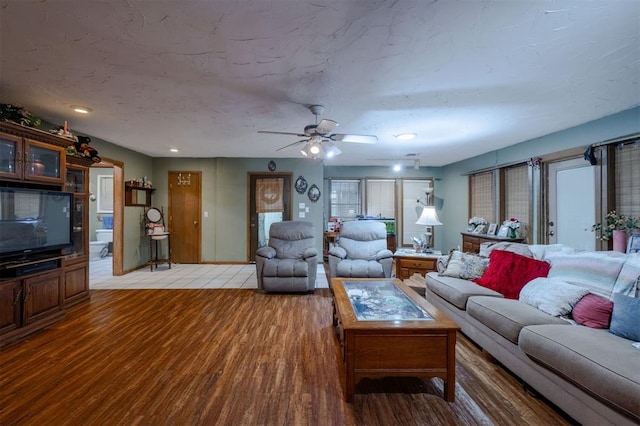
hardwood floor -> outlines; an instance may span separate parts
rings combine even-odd
[[[252,290],[232,290],[93,290],[91,302],[70,309],[65,320],[0,352],[0,424],[5,425],[297,425],[509,425],[562,425],[570,423],[545,403],[527,394],[511,375],[482,357],[479,350],[462,335],[458,338],[456,400],[450,404],[442,399],[442,380],[399,379],[361,380],[353,405],[343,401],[341,357],[332,326],[331,292],[327,288],[305,295],[265,295]]]

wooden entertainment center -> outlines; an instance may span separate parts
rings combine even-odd
[[[0,122],[0,187],[53,192],[53,197],[58,198],[57,192],[72,194],[68,214],[71,218],[71,247],[15,256],[3,256],[0,260],[0,347],[13,343],[63,318],[68,307],[89,300],[88,239],[89,168],[93,162],[89,158],[67,155],[66,147],[73,144],[72,140],[43,131],[7,122]],[[3,200],[3,208],[0,212],[0,221],[11,222],[10,212],[7,207],[13,200]],[[0,243],[9,236],[0,234]]]

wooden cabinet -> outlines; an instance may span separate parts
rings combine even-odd
[[[64,315],[63,288],[63,269],[58,267],[49,271],[13,278],[0,280],[0,347],[13,342],[33,332],[41,329],[57,321]]]
[[[73,246],[63,262],[64,266],[64,290],[63,295],[65,308],[89,298],[89,268],[88,263],[89,255],[89,220],[88,216],[89,188],[89,166],[93,162],[89,159],[69,157],[66,172],[65,191],[74,193],[72,212],[72,218]]]
[[[73,142],[33,129],[26,128],[8,123],[1,123],[0,130],[0,177],[4,179],[21,180],[54,185],[62,185],[65,173],[65,147]],[[57,143],[53,144],[44,140],[49,138],[55,139]]]
[[[73,141],[42,131],[6,122],[0,122],[0,180],[17,182],[16,186],[27,188],[45,188],[49,191],[73,192],[73,203],[71,208],[73,244],[71,248],[27,255],[23,258],[13,259],[3,259],[0,263],[0,347],[14,342],[61,319],[64,315],[66,307],[89,298],[88,261],[88,212],[89,190],[88,172],[92,161],[86,158],[67,156],[65,150]]]
[[[485,242],[507,242],[520,243],[525,240],[522,238],[511,238],[505,237],[491,236],[484,234],[463,233],[465,232],[461,233],[462,237],[462,251],[470,253],[479,253],[480,249],[480,245]]]
[[[396,277],[403,280],[409,278],[416,273],[425,276],[427,272],[437,271],[437,261],[440,256],[439,252],[434,254],[401,252],[395,254],[394,257],[396,272]]]

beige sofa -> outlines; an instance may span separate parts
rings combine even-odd
[[[504,298],[502,294],[466,279],[442,275],[445,265],[441,265],[440,273],[432,272],[426,275],[426,298],[460,325],[463,332],[529,386],[583,425],[611,425],[640,424],[640,349],[633,346],[633,341],[618,336],[605,329],[596,329],[574,324],[565,318],[551,315],[522,301]],[[610,252],[577,252],[557,246],[528,246],[531,257],[550,262],[549,277],[584,286],[589,292],[611,299],[615,292],[638,298],[640,267],[640,255],[617,255]]]

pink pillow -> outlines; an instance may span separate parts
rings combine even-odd
[[[512,299],[518,299],[521,289],[530,281],[539,277],[547,277],[550,267],[549,263],[524,256],[514,253],[502,250],[493,250],[489,256],[489,265],[486,271],[480,278],[473,280],[475,283],[501,293],[505,298]]]
[[[574,307],[572,313],[572,317],[578,324],[592,328],[606,329],[609,328],[613,307],[613,302],[600,296],[591,293],[584,296]]]

